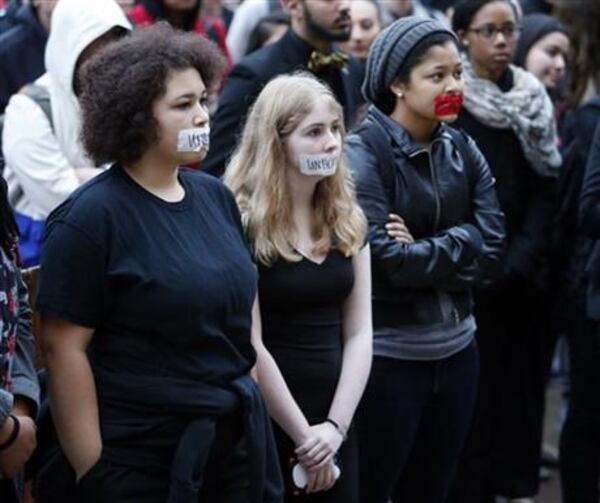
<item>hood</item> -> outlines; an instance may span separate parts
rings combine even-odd
[[[55,83],[59,84],[65,89],[72,90],[73,77],[75,65],[80,54],[90,43],[117,25],[130,30],[131,26],[122,10],[114,0],[60,0],[55,7],[52,18],[51,30],[45,53],[45,62],[47,70]]]
[[[53,12],[50,32],[45,54],[46,67],[50,82],[49,86],[52,112],[56,136],[62,151],[74,168],[92,166],[85,155],[79,140],[80,126],[80,115],[79,106],[73,90],[73,79],[76,62],[83,51],[90,43],[117,26],[131,30],[131,26],[120,6],[113,0],[59,0]]]

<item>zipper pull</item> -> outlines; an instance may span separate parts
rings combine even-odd
[[[453,313],[456,326],[460,324],[460,317],[457,309],[455,308],[453,308]]]

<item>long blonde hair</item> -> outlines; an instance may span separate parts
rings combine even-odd
[[[291,262],[298,261],[302,258],[294,248],[296,236],[286,172],[290,163],[283,141],[312,110],[318,99],[326,98],[343,125],[343,111],[330,90],[307,72],[277,77],[268,83],[257,98],[248,116],[240,144],[226,170],[224,180],[233,192],[241,211],[243,224],[254,247],[255,258],[263,264],[270,265],[280,257]],[[312,234],[315,241],[312,253],[316,255],[326,255],[333,247],[349,257],[356,254],[364,242],[366,233],[366,219],[355,198],[353,184],[345,162],[341,159],[335,174],[318,181],[313,198],[313,205],[315,218]]]

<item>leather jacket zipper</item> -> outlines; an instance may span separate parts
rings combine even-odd
[[[437,140],[434,140],[427,151],[429,163],[430,173],[431,178],[433,187],[436,206],[436,210],[435,215],[433,233],[437,233],[440,220],[441,216],[441,202],[439,192],[439,187],[438,183],[437,174],[435,170],[433,161],[432,152],[433,147]]]
[[[453,308],[453,313],[455,324],[458,325],[460,324],[460,317],[458,311],[456,307]]]
[[[432,152],[434,144],[439,140],[434,140],[427,151],[431,178],[433,187],[436,206],[433,234],[437,233],[441,217],[441,200],[439,192],[439,187],[437,173],[434,166]],[[443,297],[446,297],[452,304],[452,308],[450,314],[456,326],[460,324],[460,317],[451,295],[442,292],[437,290],[438,301],[440,305],[443,319],[444,317],[444,304]]]

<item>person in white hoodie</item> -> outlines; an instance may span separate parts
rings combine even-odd
[[[54,12],[50,34],[45,53],[46,73],[35,82],[36,94],[41,97],[35,101],[25,93],[15,94],[7,105],[2,142],[6,166],[4,173],[9,189],[9,199],[14,209],[21,236],[20,250],[23,266],[31,266],[39,263],[41,242],[45,220],[49,213],[80,185],[95,176],[100,170],[88,159],[80,142],[80,110],[77,100],[78,72],[84,62],[101,47],[127,33],[132,28],[122,10],[114,0],[59,0]],[[40,103],[49,99],[50,108],[46,113]]]

